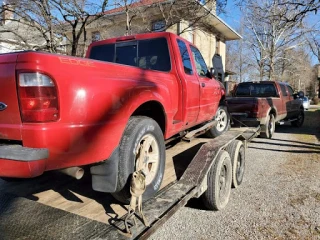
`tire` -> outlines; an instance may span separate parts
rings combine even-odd
[[[131,195],[130,194],[130,180],[133,172],[137,170],[143,169],[146,174],[146,189],[143,195],[143,201],[146,201],[155,195],[159,189],[164,175],[165,163],[165,147],[163,134],[158,124],[151,118],[140,116],[135,116],[130,118],[123,135],[120,144],[118,176],[117,192],[112,194],[118,201],[126,204],[130,202]]]
[[[227,107],[223,105],[220,105],[216,112],[215,119],[218,122],[216,126],[212,127],[211,129],[206,132],[206,136],[212,138],[218,137],[230,128],[230,116],[228,112]]]
[[[240,186],[243,180],[245,169],[245,150],[243,142],[239,140],[236,140],[232,142],[227,146],[226,150],[229,154],[231,159],[232,169],[232,188],[236,188]]]
[[[0,177],[0,179],[1,179],[7,182],[20,182],[27,179],[23,178],[18,178],[4,177]]]
[[[260,138],[261,137],[271,139],[275,131],[275,119],[273,114],[269,114],[267,118],[266,124],[261,126]]]
[[[291,122],[291,125],[295,127],[301,127],[303,125],[304,121],[304,110],[300,110],[299,113],[299,114],[297,118],[297,120]]]
[[[207,178],[207,189],[202,196],[202,200],[206,208],[210,210],[220,210],[224,208],[227,204],[229,200],[231,190],[232,172],[231,160],[229,155],[227,151],[222,150],[217,157],[217,158],[213,165],[209,171]]]

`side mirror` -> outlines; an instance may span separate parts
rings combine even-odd
[[[214,68],[210,68],[210,72],[213,77],[214,75],[214,70],[215,72]]]
[[[299,91],[297,94],[299,98],[304,98],[304,92],[303,91]]]

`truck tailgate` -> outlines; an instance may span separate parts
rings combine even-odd
[[[253,108],[255,103],[257,103],[257,99],[254,97],[234,97],[230,98],[227,98],[228,108],[229,112],[232,113],[243,113],[250,112]]]
[[[21,120],[18,100],[17,91],[15,67],[16,67],[17,53],[13,53],[11,54],[6,54],[0,55],[0,140],[21,140]]]

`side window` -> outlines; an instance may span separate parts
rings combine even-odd
[[[138,59],[137,66],[142,68],[145,69],[149,69],[153,70],[164,71],[166,72],[171,70],[171,65],[170,58],[167,41],[165,38],[159,38],[157,39],[143,40],[139,41],[138,54]]]
[[[178,39],[177,41],[179,48],[179,49],[183,64],[185,73],[190,75],[194,74],[193,73],[191,62],[190,56],[188,52],[186,44],[182,41]]]
[[[196,48],[192,46],[190,46],[192,52],[193,58],[195,62],[196,65],[196,69],[199,76],[206,77],[208,72],[208,70],[205,62],[199,50]]]
[[[294,91],[293,90],[290,86],[287,86],[288,92],[289,90],[289,95],[292,96],[293,96]]]
[[[281,91],[283,96],[287,96],[287,93],[285,85],[281,84],[280,85]]]

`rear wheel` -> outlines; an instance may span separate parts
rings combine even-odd
[[[295,127],[301,127],[303,125],[304,119],[304,110],[300,110],[296,120],[291,122],[291,125]]]
[[[229,155],[227,151],[222,150],[217,157],[217,158],[213,165],[209,171],[207,178],[207,189],[202,196],[203,204],[204,202],[205,207],[211,210],[220,210],[224,208],[227,204],[229,200],[231,189],[232,171],[231,160]]]
[[[230,125],[230,117],[226,106],[222,105],[220,105],[216,113],[215,117],[215,121],[217,121],[217,124],[209,130],[206,133],[207,136],[213,138],[214,138],[221,135],[223,133],[229,129]]]
[[[228,145],[226,149],[227,150],[230,156],[232,165],[232,187],[237,188],[242,183],[245,170],[245,150],[243,142],[239,140],[235,140]]]
[[[143,199],[144,201],[154,196],[159,189],[163,179],[165,164],[165,148],[163,134],[158,124],[151,118],[139,116],[135,116],[130,118],[122,138],[120,145],[120,154],[118,176],[118,191],[112,194],[118,201],[125,203],[129,203],[131,195],[130,194],[130,181],[133,171],[143,170],[146,175],[146,189],[143,195]]]
[[[275,131],[275,119],[273,114],[269,114],[271,115],[268,115],[266,122],[266,124],[261,126],[261,129],[260,136],[264,138],[268,138],[271,139]]]

